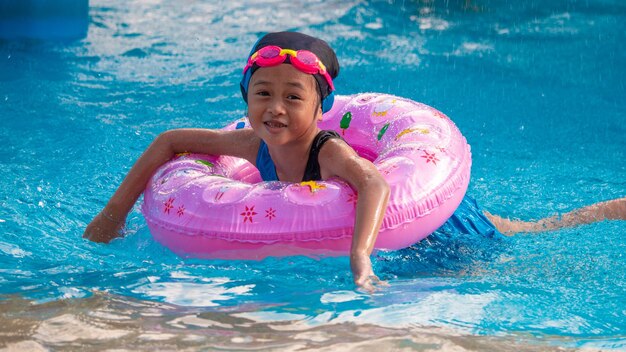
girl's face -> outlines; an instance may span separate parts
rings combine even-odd
[[[253,75],[249,83],[248,96],[248,115],[251,126],[259,137],[263,139],[269,146],[287,145],[294,143],[309,143],[318,132],[317,121],[322,114],[316,82],[313,76],[301,72],[288,63],[275,66],[259,68]]]

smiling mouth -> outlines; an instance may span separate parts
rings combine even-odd
[[[288,126],[280,122],[276,121],[267,121],[263,124],[271,128],[283,128]]]

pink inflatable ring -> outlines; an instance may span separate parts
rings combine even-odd
[[[144,193],[143,213],[153,237],[179,255],[186,257],[230,259],[260,259],[270,256],[286,256],[295,255],[326,256],[345,255],[349,253],[354,222],[357,194],[343,181],[336,179],[326,181],[297,183],[263,182],[256,168],[244,160],[235,157],[183,154],[163,165],[151,179]],[[351,96],[337,96],[333,107],[319,123],[319,128],[336,130],[362,156],[372,161],[389,184],[391,191],[389,203],[375,247],[379,249],[392,250],[403,248],[419,241],[441,226],[453,213],[463,198],[469,182],[471,162],[470,147],[453,122],[443,114],[431,107],[409,100],[384,94],[359,94]],[[248,123],[243,119],[230,125],[226,129],[249,128]]]

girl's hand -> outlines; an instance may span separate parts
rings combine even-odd
[[[99,242],[108,243],[113,239],[121,236],[121,231],[125,223],[125,220],[117,220],[101,212],[90,223],[85,230],[83,237],[94,242]]]
[[[386,286],[386,283],[380,280],[373,272],[370,256],[366,254],[352,254],[350,257],[350,263],[355,285],[371,293],[375,291],[378,285]]]

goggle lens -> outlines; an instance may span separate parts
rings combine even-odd
[[[318,59],[314,54],[308,51],[298,51],[297,54],[297,59],[304,64],[308,65],[315,66],[317,65]]]
[[[258,52],[259,56],[265,59],[271,59],[275,58],[280,55],[281,49],[278,47],[272,46],[264,47],[264,48]]]

